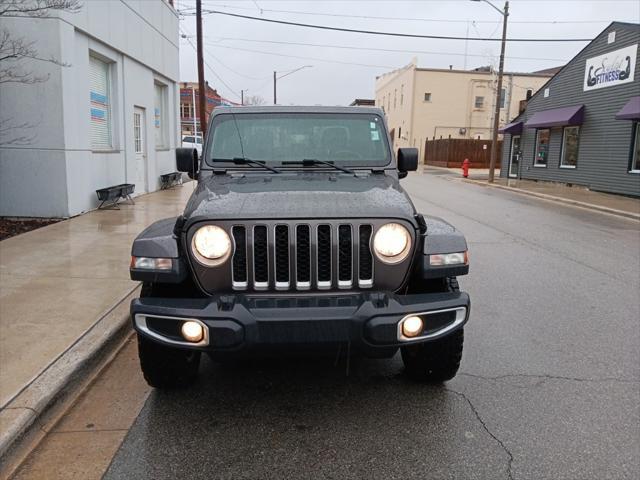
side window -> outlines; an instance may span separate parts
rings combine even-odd
[[[640,173],[640,122],[635,122],[634,127],[634,143],[632,153],[631,162],[631,166],[630,171],[634,173]]]
[[[572,127],[565,127],[563,131],[563,135],[562,150],[560,166],[562,168],[576,168],[578,156],[579,136],[579,127],[574,126]]]
[[[90,138],[91,148],[97,150],[108,150],[113,148],[112,135],[111,101],[110,94],[110,64],[90,55],[89,60],[89,80],[90,90],[89,94],[90,106]]]
[[[548,159],[548,153],[550,134],[550,129],[543,129],[537,130],[536,137],[536,145],[534,163],[534,167],[546,167]]]
[[[424,94],[424,102],[431,102],[431,93],[427,92],[425,93]]]
[[[506,89],[504,88],[501,89],[500,98],[500,107],[501,109],[505,108],[506,98]]]
[[[482,96],[477,96],[475,97],[474,108],[479,109],[485,108],[484,107],[484,97]]]

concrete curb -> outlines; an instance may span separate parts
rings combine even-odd
[[[73,344],[55,360],[0,411],[0,465],[12,457],[20,439],[33,429],[42,430],[47,422],[47,414],[56,404],[63,403],[69,396],[74,397],[73,386],[78,383],[109,354],[130,331],[129,316],[130,300],[138,296],[139,286],[136,286],[112,307],[102,314],[90,328]]]
[[[496,188],[505,190],[524,195],[532,196],[549,201],[566,204],[618,216],[640,221],[640,213],[629,212],[584,202],[546,194],[537,192],[533,192],[513,187],[506,186],[493,183],[492,185],[485,181],[467,179],[463,179],[462,181],[482,186]]]

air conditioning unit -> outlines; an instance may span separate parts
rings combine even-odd
[[[459,130],[459,134],[461,135],[465,135],[467,131],[467,129],[465,128],[460,128]]]

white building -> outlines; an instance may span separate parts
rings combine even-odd
[[[0,138],[0,216],[45,217],[69,217],[98,207],[95,189],[126,183],[135,183],[135,194],[158,190],[160,174],[175,171],[174,150],[178,142],[179,50],[177,13],[166,0],[145,1],[127,0],[85,0],[79,13],[51,13],[50,18],[3,17],[1,26],[12,34],[33,41],[40,58],[54,58],[64,65],[41,61],[23,62],[20,67],[48,80],[32,84],[4,83],[0,90],[0,117],[4,124],[28,125],[16,132],[27,140],[13,142],[6,135]]]

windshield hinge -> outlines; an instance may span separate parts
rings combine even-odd
[[[227,174],[227,170],[225,169],[213,169],[213,174],[216,175],[223,175]]]
[[[371,172],[373,174],[384,174],[385,170],[383,169],[372,169]]]

